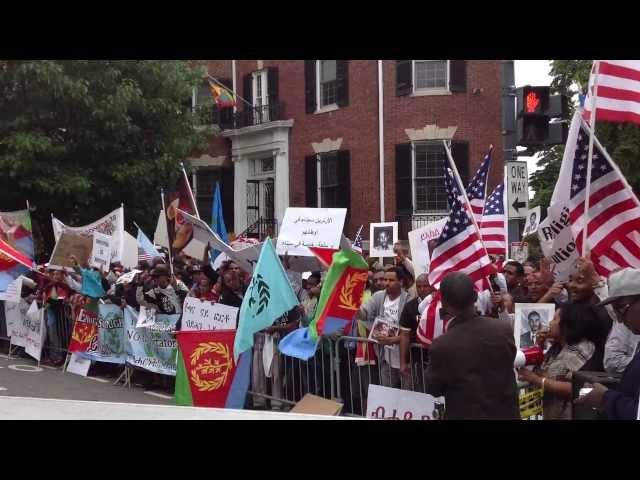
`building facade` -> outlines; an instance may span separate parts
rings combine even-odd
[[[227,220],[235,233],[275,234],[287,206],[346,207],[349,211],[344,233],[351,238],[360,225],[381,221],[399,221],[400,239],[406,239],[409,230],[445,215],[448,209],[444,187],[443,165],[447,160],[442,140],[451,141],[452,153],[461,177],[466,182],[478,166],[490,145],[495,145],[488,189],[502,179],[502,61],[495,60],[203,60],[213,80],[228,86],[240,96],[234,109],[213,108],[207,78],[194,96],[193,104],[215,128],[206,154],[189,160],[195,168],[194,183],[199,204],[208,205],[214,178],[222,182],[225,211],[232,211],[233,221]],[[368,226],[362,234],[368,237]]]

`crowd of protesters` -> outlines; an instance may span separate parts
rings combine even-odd
[[[426,301],[434,292],[425,274],[417,276],[407,250],[397,243],[394,248],[396,256],[385,265],[375,258],[369,259],[369,278],[363,301],[350,330],[322,340],[317,354],[304,369],[296,359],[288,370],[280,355],[274,355],[267,372],[263,360],[265,349],[299,326],[307,326],[315,316],[325,271],[301,273],[291,270],[288,257],[280,258],[300,304],[256,337],[251,390],[267,399],[282,398],[283,389],[290,388],[298,392],[292,399],[296,402],[306,392],[329,396],[330,354],[337,355],[341,390],[351,393],[344,399],[346,412],[362,412],[369,382],[446,396],[448,418],[518,418],[517,382],[543,388],[544,419],[569,419],[572,412],[572,375],[581,370],[623,374],[617,391],[598,384],[580,401],[593,406],[608,418],[636,418],[640,380],[640,361],[636,355],[640,338],[640,271],[629,269],[613,274],[608,284],[598,276],[589,258],[582,258],[567,282],[556,282],[548,260],[529,258],[524,264],[493,257],[495,272],[490,278],[491,290],[480,294],[465,274],[450,274],[441,285],[442,305],[440,316],[449,322],[447,332],[413,354],[416,334]],[[180,254],[173,259],[173,276],[165,258],[155,257],[152,262],[140,261],[136,269],[140,271],[129,283],[116,282],[127,271],[117,262],[106,272],[80,264],[73,258],[74,272],[45,267],[27,274],[32,281],[23,285],[22,297],[29,303],[35,300],[46,308],[47,335],[42,361],[58,367],[63,364],[66,354],[60,326],[76,317],[89,298],[137,309],[144,306],[165,314],[180,314],[186,296],[239,308],[252,276],[232,260],[223,261],[216,270],[204,259],[196,259]],[[536,332],[532,341],[544,351],[543,362],[535,367],[522,367],[513,375],[515,348],[513,333],[515,303],[555,303],[555,316],[547,328]],[[368,338],[376,318],[384,318],[391,328],[383,334],[374,333],[372,341],[349,341],[332,354],[323,342],[334,341],[340,336]],[[136,370],[133,383],[172,390],[172,378]],[[118,374],[114,366],[102,363],[100,374]],[[266,405],[259,397],[253,396],[253,407]]]

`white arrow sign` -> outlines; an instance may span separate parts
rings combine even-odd
[[[520,161],[507,163],[507,195],[508,219],[514,219],[525,218],[528,211],[528,202],[529,198],[528,187],[528,175],[526,162]]]

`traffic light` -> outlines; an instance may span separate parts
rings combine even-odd
[[[549,122],[555,118],[565,119],[568,113],[566,96],[562,95],[550,95],[550,86],[526,86],[517,89],[517,106],[518,110],[517,121],[518,145],[529,147],[554,145],[564,143],[568,132],[568,128],[565,122]]]

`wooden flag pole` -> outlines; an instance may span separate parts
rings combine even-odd
[[[591,176],[593,152],[595,134],[597,99],[598,83],[599,69],[600,61],[595,59],[594,64],[594,78],[592,102],[592,106],[590,116],[590,133],[588,154],[587,169],[585,192],[585,203],[583,227],[582,248],[582,256],[586,256],[589,252],[589,248],[587,242],[587,236],[589,221],[590,196],[591,186]]]
[[[169,260],[170,272],[173,277],[173,273],[174,274],[172,258],[172,244],[171,239],[169,235],[169,227],[167,213],[165,205],[164,189],[161,188],[161,193],[162,207],[165,219],[167,231],[167,235],[169,246],[168,250],[169,252]]]

